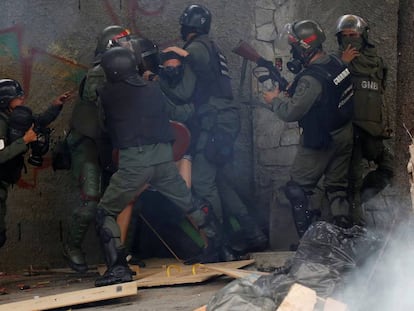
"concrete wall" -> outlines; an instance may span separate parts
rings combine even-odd
[[[317,0],[309,1],[277,0],[206,0],[197,2],[208,6],[213,15],[211,35],[215,38],[229,59],[229,63],[233,78],[233,87],[242,111],[242,130],[236,146],[238,156],[228,173],[237,181],[236,185],[265,228],[271,231],[272,248],[287,248],[296,237],[290,228],[289,211],[280,202],[278,187],[287,179],[289,167],[295,151],[298,135],[296,124],[286,124],[256,105],[259,93],[263,87],[250,75],[251,63],[247,67],[246,81],[240,86],[242,58],[231,52],[241,38],[254,45],[263,56],[269,59],[281,56],[286,64],[288,55],[277,49],[274,40],[285,23],[298,19],[308,18],[318,20],[327,31],[327,48],[333,50],[335,46],[333,31],[336,18],[345,13],[356,13],[366,18],[372,28],[372,37],[382,47],[381,52],[391,69],[387,99],[391,107],[391,115],[395,116],[397,29],[398,0],[364,1]],[[112,24],[124,25],[137,34],[143,35],[157,42],[161,48],[173,44],[180,45],[178,19],[184,7],[193,1],[175,0],[3,0],[0,6],[0,76],[14,78],[23,82],[25,89],[29,94],[28,103],[35,111],[39,111],[54,97],[66,90],[76,89],[79,82],[90,63],[96,44],[96,36],[105,27]],[[52,172],[50,162],[46,156],[44,167],[38,169],[28,166],[28,171],[16,187],[11,189],[8,203],[9,209],[7,218],[9,241],[0,251],[0,269],[31,265],[60,266],[64,264],[60,255],[60,243],[65,235],[67,223],[71,210],[78,200],[75,183],[67,171]],[[62,136],[67,126],[72,107],[69,103],[54,126],[54,138]],[[100,260],[96,237],[92,228],[86,242],[88,247],[88,258],[91,263]],[[283,69],[287,77],[292,77]]]

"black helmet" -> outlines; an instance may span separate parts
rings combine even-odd
[[[325,34],[319,24],[312,20],[302,20],[304,21],[299,21],[292,24],[289,38],[289,44],[296,48],[299,48],[302,52],[307,54],[315,50],[318,50],[322,48],[322,44],[326,38]]]
[[[97,46],[95,52],[95,63],[99,62],[102,55],[105,51],[111,48],[116,46],[120,46],[119,42],[118,42],[121,38],[125,38],[126,40],[130,40],[130,31],[127,29],[117,25],[113,25],[105,28],[98,37],[98,41]]]
[[[360,34],[360,35],[366,43],[373,46],[373,43],[369,42],[368,34],[369,32],[369,27],[367,23],[364,19],[359,16],[350,14],[347,14],[342,16],[337,20],[336,27],[336,34],[338,41],[338,43],[341,43],[341,35],[340,37],[341,32],[347,29],[350,30],[355,31],[355,32]]]
[[[366,31],[368,30],[368,25],[363,18],[360,17],[356,15],[349,14],[341,16],[337,21],[336,26],[336,35],[337,35],[344,30],[347,29],[353,30],[361,35]]]
[[[147,38],[143,37],[132,38],[132,41],[138,65],[139,70],[141,74],[147,70],[157,73],[159,62],[159,48],[154,42]]]
[[[289,70],[296,74],[301,69],[301,65],[307,65],[312,58],[318,51],[322,50],[322,44],[326,38],[325,34],[319,24],[312,20],[301,20],[303,21],[298,21],[292,24],[288,24],[285,30],[287,33],[288,43],[292,48],[291,52],[294,60],[289,62],[287,65]]]
[[[142,79],[139,75],[137,68],[136,60],[133,52],[125,48],[119,47],[114,47],[105,52],[102,56],[101,65],[105,73],[106,78],[108,81],[113,83],[123,81],[135,86],[140,86],[145,85]]]
[[[7,109],[11,100],[18,97],[24,96],[24,92],[19,82],[15,80],[11,79],[0,79],[0,109],[2,110]]]
[[[184,11],[180,17],[179,22],[181,26],[181,33],[184,40],[186,40],[186,37],[189,33],[208,34],[210,30],[211,22],[212,17],[210,11],[205,7],[201,5],[193,4],[187,7]]]

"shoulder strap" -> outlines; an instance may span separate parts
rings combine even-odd
[[[315,75],[315,78],[323,79],[328,81],[329,82],[333,82],[333,75],[329,72],[326,69],[323,65],[317,64],[311,64],[308,68],[309,71]],[[337,56],[332,54],[331,56],[330,54],[330,59],[331,61],[335,61],[338,65],[342,65],[345,67],[342,62]]]

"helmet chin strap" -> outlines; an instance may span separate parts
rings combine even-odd
[[[304,67],[307,67],[310,63],[311,61],[314,57],[320,50],[321,49],[314,49],[314,50],[310,52],[307,54],[305,53],[302,57],[302,63]]]

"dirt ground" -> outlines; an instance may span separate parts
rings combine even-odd
[[[215,293],[234,279],[223,275],[208,280],[201,283],[143,288],[138,288],[138,295],[79,305],[74,305],[51,310],[107,310],[112,309],[125,311],[130,310],[138,310],[142,311],[151,310],[193,310],[206,304]],[[28,271],[12,273],[1,273],[0,278],[0,310],[9,303],[31,299],[37,296],[42,297],[93,288],[95,279],[99,275],[97,269],[82,275],[74,273],[67,269],[58,269],[47,271],[34,271],[32,276],[27,275]],[[256,271],[258,267],[280,266],[294,253],[290,252],[265,252],[251,254],[251,258],[255,259],[255,263],[243,269]],[[166,258],[166,263],[170,262]]]

